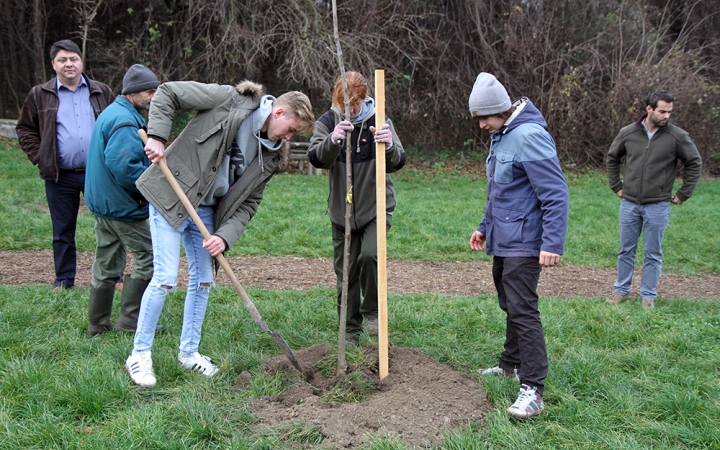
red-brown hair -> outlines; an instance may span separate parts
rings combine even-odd
[[[366,79],[358,72],[348,71],[345,75],[347,82],[348,92],[350,99],[350,106],[353,107],[360,105],[364,101],[367,96],[368,90]],[[338,77],[334,89],[332,97],[332,105],[340,111],[344,112],[344,105],[345,99],[343,90],[342,77]]]

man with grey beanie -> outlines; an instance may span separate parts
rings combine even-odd
[[[134,183],[151,163],[144,151],[144,145],[138,134],[138,129],[145,127],[145,121],[140,112],[147,110],[160,83],[156,75],[148,68],[137,63],[128,70],[123,79],[122,94],[98,117],[91,139],[87,160],[87,170],[85,182],[85,196],[87,205],[95,217],[95,231],[97,244],[92,271],[90,298],[88,310],[89,324],[86,336],[92,337],[114,329],[132,332],[136,329],[142,296],[153,274],[153,255],[151,237],[148,221],[148,203]],[[110,321],[115,282],[125,269],[127,252],[134,253],[134,266],[131,274],[125,277],[121,300],[121,310],[115,325]]]
[[[496,375],[513,377],[521,383],[519,397],[507,411],[515,418],[522,419],[540,414],[544,409],[543,401],[544,381],[548,372],[548,359],[538,305],[537,285],[542,268],[556,265],[564,251],[568,217],[568,189],[557,155],[554,142],[547,130],[547,124],[541,113],[528,98],[524,97],[513,103],[503,85],[491,74],[479,73],[469,99],[469,109],[473,119],[478,120],[480,128],[491,133],[491,148],[486,163],[486,173],[488,178],[487,201],[484,217],[470,238],[470,245],[473,250],[484,250],[493,257],[492,274],[498,295],[500,308],[506,313],[506,339],[498,366],[478,371],[483,375]]]

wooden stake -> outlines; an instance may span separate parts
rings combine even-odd
[[[386,172],[385,168],[386,162],[385,153],[386,143],[376,143],[376,193],[377,251],[378,279],[378,304],[379,314],[378,318],[379,332],[379,375],[382,381],[388,374],[388,318],[387,295],[386,248]],[[384,70],[375,70],[375,125],[378,130],[385,122],[385,103]]]

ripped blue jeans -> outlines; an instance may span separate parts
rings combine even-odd
[[[155,330],[168,292],[176,287],[180,261],[180,243],[182,242],[187,257],[189,276],[187,292],[185,299],[182,331],[180,341],[180,354],[189,355],[198,351],[202,327],[214,274],[212,258],[208,250],[202,247],[203,239],[201,232],[189,217],[177,228],[173,228],[167,221],[151,204],[149,210],[149,222],[152,239],[154,273],[151,281],[143,296],[134,341],[134,352],[139,353],[151,350],[155,334]],[[209,207],[198,207],[197,212],[210,233],[214,233],[213,210]]]

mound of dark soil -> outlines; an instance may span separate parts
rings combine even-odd
[[[251,399],[255,408],[254,415],[259,418],[258,430],[268,427],[276,428],[294,424],[317,429],[323,438],[319,446],[330,448],[353,448],[363,445],[374,434],[395,438],[410,446],[425,447],[438,444],[442,439],[443,431],[463,426],[468,423],[481,421],[491,407],[481,386],[477,380],[437,362],[417,350],[399,347],[389,347],[389,374],[381,381],[378,375],[378,350],[376,346],[363,347],[368,363],[362,367],[349,365],[345,374],[326,377],[318,370],[318,363],[329,355],[334,362],[338,358],[328,344],[319,344],[296,352],[297,359],[307,376],[278,396]],[[354,390],[367,391],[367,398],[357,402],[325,401],[325,397],[339,386],[349,394]],[[287,358],[282,355],[269,359],[263,367],[266,372],[293,371]],[[365,381],[370,387],[353,384],[359,379]],[[248,382],[249,374],[242,374],[243,382]]]

